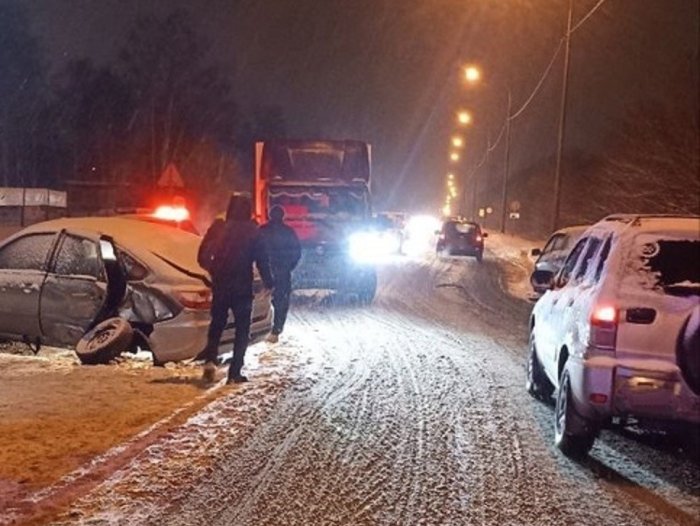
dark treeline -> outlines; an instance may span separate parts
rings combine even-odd
[[[91,181],[151,185],[169,163],[175,163],[188,186],[203,194],[221,188],[248,188],[252,143],[257,137],[283,135],[285,125],[280,107],[259,106],[244,112],[233,98],[231,86],[225,74],[207,60],[208,42],[196,31],[187,12],[178,10],[165,17],[146,16],[137,20],[121,48],[118,59],[108,66],[98,66],[87,59],[72,60],[63,70],[51,75],[37,39],[31,33],[28,21],[20,4],[1,3],[0,8],[0,179],[0,186],[15,186],[64,188],[69,181]]]

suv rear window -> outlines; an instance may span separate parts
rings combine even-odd
[[[477,226],[471,223],[462,223],[452,222],[445,225],[447,226],[446,230],[449,231],[456,232],[460,234],[470,234],[476,232]]]
[[[643,288],[661,291],[667,294],[681,296],[700,295],[700,240],[644,239],[637,242],[639,269],[643,278],[641,282]]]

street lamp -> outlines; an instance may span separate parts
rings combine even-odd
[[[481,80],[481,71],[478,67],[473,65],[470,65],[464,68],[464,76],[467,82],[471,84],[475,84]]]
[[[452,173],[450,173],[447,175],[448,181],[453,181],[454,179],[454,174]]]
[[[472,117],[471,113],[465,110],[461,110],[463,111],[458,112],[457,117],[459,124],[463,125],[467,125],[471,123],[472,121]]]
[[[459,161],[460,156],[459,155],[457,152],[452,152],[450,155],[450,159],[452,162],[456,162]]]
[[[458,136],[454,136],[452,139],[452,145],[456,148],[462,148],[464,145],[464,140],[462,137]]]

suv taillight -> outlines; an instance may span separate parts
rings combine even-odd
[[[201,289],[197,290],[177,291],[176,294],[177,300],[181,303],[183,307],[196,310],[208,310],[211,308],[212,300],[212,291],[209,289]]]
[[[608,305],[604,305],[595,307],[591,315],[590,322],[590,342],[592,346],[599,349],[609,351],[614,351],[616,346],[616,341],[619,313],[616,308]]]

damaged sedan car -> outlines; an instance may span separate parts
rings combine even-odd
[[[149,350],[156,365],[193,358],[205,346],[210,318],[211,292],[209,276],[196,262],[201,237],[164,225],[144,222],[122,217],[95,218],[67,218],[36,224],[21,231],[0,245],[0,337],[30,344],[74,348],[83,363],[105,363],[123,351]],[[258,293],[263,289],[260,279],[256,278],[251,330],[251,342],[261,340],[272,327],[272,309],[267,298]],[[230,353],[235,331],[231,318],[220,343],[220,357]]]

